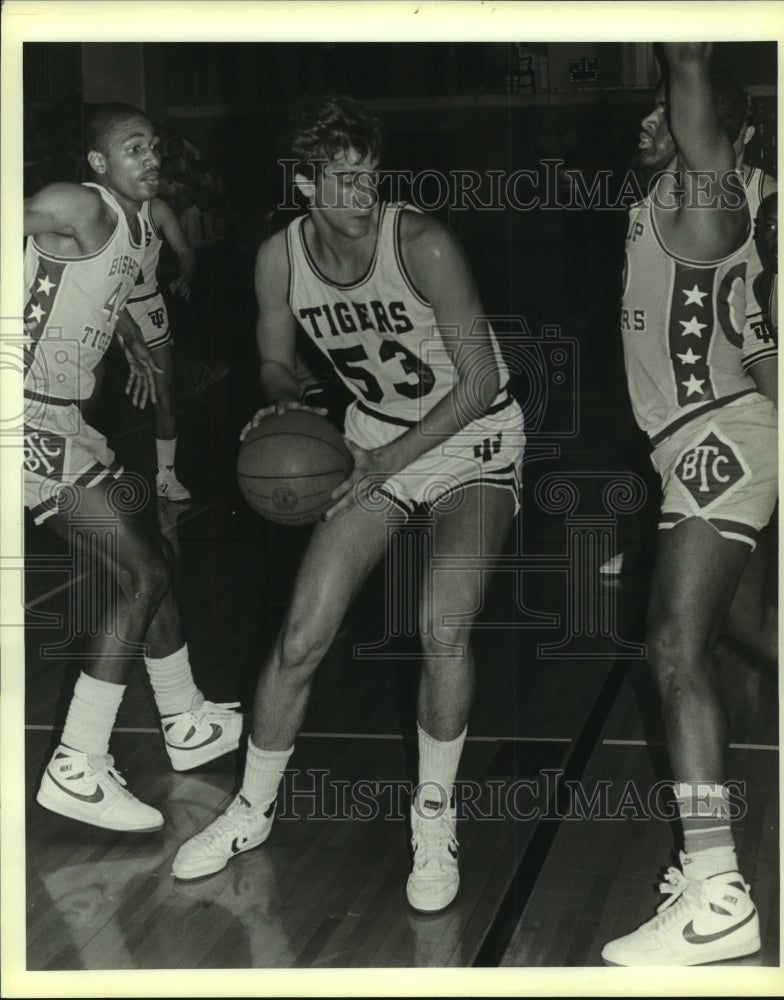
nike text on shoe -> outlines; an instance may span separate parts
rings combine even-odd
[[[187,712],[163,717],[162,726],[166,746],[174,771],[190,770],[236,749],[239,745],[243,722],[238,703],[216,704],[205,700],[199,708]]]
[[[156,492],[158,497],[164,498],[174,502],[184,502],[191,499],[191,493],[177,478],[173,466],[159,467],[156,473]]]
[[[659,908],[657,915],[630,934],[610,942],[603,949],[602,958],[606,964],[624,966],[687,966],[737,959],[757,952],[760,947],[759,922],[756,909],[749,896],[749,887],[737,872],[718,874],[702,881],[686,879],[677,868],[670,868],[660,889],[671,896]]]
[[[124,780],[114,768],[112,756],[90,756],[61,745],[57,749],[44,774],[37,796],[37,802],[49,810],[72,819],[110,830],[134,833],[154,832],[162,828],[165,822],[159,810],[142,803],[126,789]]]
[[[241,790],[226,811],[202,831],[181,845],[173,861],[172,874],[179,880],[190,880],[220,872],[232,857],[261,845],[269,836],[274,816],[276,803],[275,799],[265,807],[251,807]]]
[[[458,842],[456,838],[456,815],[453,807],[430,810],[424,802],[421,807],[415,807],[411,810],[413,867],[408,879],[406,888],[408,903],[417,910],[425,912],[435,912],[443,909],[450,904],[457,894],[459,885],[458,854]]]

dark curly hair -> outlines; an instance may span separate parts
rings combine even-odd
[[[383,147],[383,135],[380,121],[351,96],[339,94],[329,94],[303,103],[290,117],[283,135],[283,146],[287,155],[299,160],[299,170],[303,175],[313,178],[314,166],[308,160],[331,160],[352,148],[363,159],[380,159]]]

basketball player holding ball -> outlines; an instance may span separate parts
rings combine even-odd
[[[408,206],[379,202],[373,184],[382,146],[379,122],[350,98],[329,96],[301,108],[292,121],[290,148],[299,165],[294,178],[309,210],[259,248],[256,269],[261,388],[270,406],[258,412],[242,435],[268,414],[302,406],[295,370],[295,334],[299,323],[354,396],[345,417],[345,433],[355,468],[333,492],[334,503],[315,526],[297,576],[288,613],[258,680],[244,777],[240,791],[223,815],[179,848],[172,870],[177,879],[198,878],[221,870],[235,853],[259,846],[270,834],[280,777],[287,766],[305,713],[313,675],[337,632],[352,599],[385,552],[390,522],[401,523],[421,504],[429,505],[433,519],[433,551],[438,557],[456,557],[455,569],[435,574],[430,593],[420,590],[420,631],[424,659],[417,701],[419,772],[411,813],[414,865],[406,886],[409,903],[419,911],[438,911],[451,903],[458,891],[456,819],[451,796],[465,738],[476,674],[469,638],[494,558],[501,554],[517,509],[524,436],[522,413],[509,391],[508,374],[464,255],[453,235],[440,222]]]

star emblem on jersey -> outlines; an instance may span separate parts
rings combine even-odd
[[[48,276],[44,275],[43,277],[38,279],[38,287],[37,292],[48,295],[52,288],[56,287],[55,283],[51,282]]]
[[[704,379],[697,379],[693,376],[691,376],[688,381],[682,383],[685,387],[687,391],[686,393],[687,397],[691,396],[696,393],[701,395],[703,391],[702,387],[705,381]]]
[[[676,263],[668,329],[669,350],[677,396],[678,407],[715,399],[715,392],[708,361],[712,348],[716,317],[714,297],[712,293],[713,271],[705,271],[682,263]],[[699,354],[691,347],[697,341],[691,340],[688,347],[684,352],[684,338],[695,337],[700,341]]]
[[[30,315],[29,313],[28,319],[33,320],[36,324],[40,322],[44,315],[44,311],[37,302],[31,305]]]
[[[678,320],[683,327],[682,336],[693,335],[701,339],[702,334],[701,331],[708,325],[704,323],[699,323],[696,316],[692,316],[688,321]]]
[[[681,290],[686,297],[684,305],[696,305],[702,308],[703,304],[703,299],[708,295],[708,291],[701,291],[696,283],[690,289],[682,288]]]
[[[724,498],[749,478],[750,474],[745,462],[729,440],[724,437],[715,425],[711,424],[706,435],[697,443],[691,445],[681,454],[675,469],[675,474],[688,493],[696,509],[704,510],[719,499]]]
[[[697,355],[690,349],[684,354],[678,354],[677,356],[682,364],[693,365],[700,361],[702,357],[701,355]]]

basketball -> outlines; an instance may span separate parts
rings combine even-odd
[[[239,486],[244,497],[254,510],[272,522],[289,525],[306,525],[314,522],[333,504],[329,494],[352,472],[353,461],[340,433],[327,419],[307,410],[290,409],[281,414],[271,414],[262,418],[257,426],[249,431],[240,447],[237,466]]]

